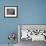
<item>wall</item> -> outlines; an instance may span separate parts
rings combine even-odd
[[[8,37],[9,32],[16,32],[17,33],[18,32],[17,27],[18,24],[46,24],[46,0],[0,0],[0,44],[7,44],[8,42],[7,35]],[[4,18],[4,6],[17,6],[18,4],[18,17],[16,18]],[[17,44],[17,39],[16,42]]]

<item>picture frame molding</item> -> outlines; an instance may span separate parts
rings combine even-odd
[[[18,6],[4,6],[4,18],[17,18],[18,16]],[[10,8],[15,7],[17,8],[17,14],[16,12],[17,16],[15,17],[6,17],[5,12],[5,8],[8,7],[12,7]]]

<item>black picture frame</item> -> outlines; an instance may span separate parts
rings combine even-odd
[[[18,16],[18,6],[4,6],[4,18],[17,18]],[[12,11],[14,9],[16,14],[14,15],[10,15],[10,16],[6,14],[8,13],[6,13],[8,8],[9,10],[11,7]]]

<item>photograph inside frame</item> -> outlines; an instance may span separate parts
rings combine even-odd
[[[4,17],[6,17],[11,18],[9,17],[13,18],[18,16],[18,7],[16,6],[4,6]]]

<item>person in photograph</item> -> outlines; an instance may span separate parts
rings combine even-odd
[[[15,15],[15,9],[7,9],[7,15]]]

